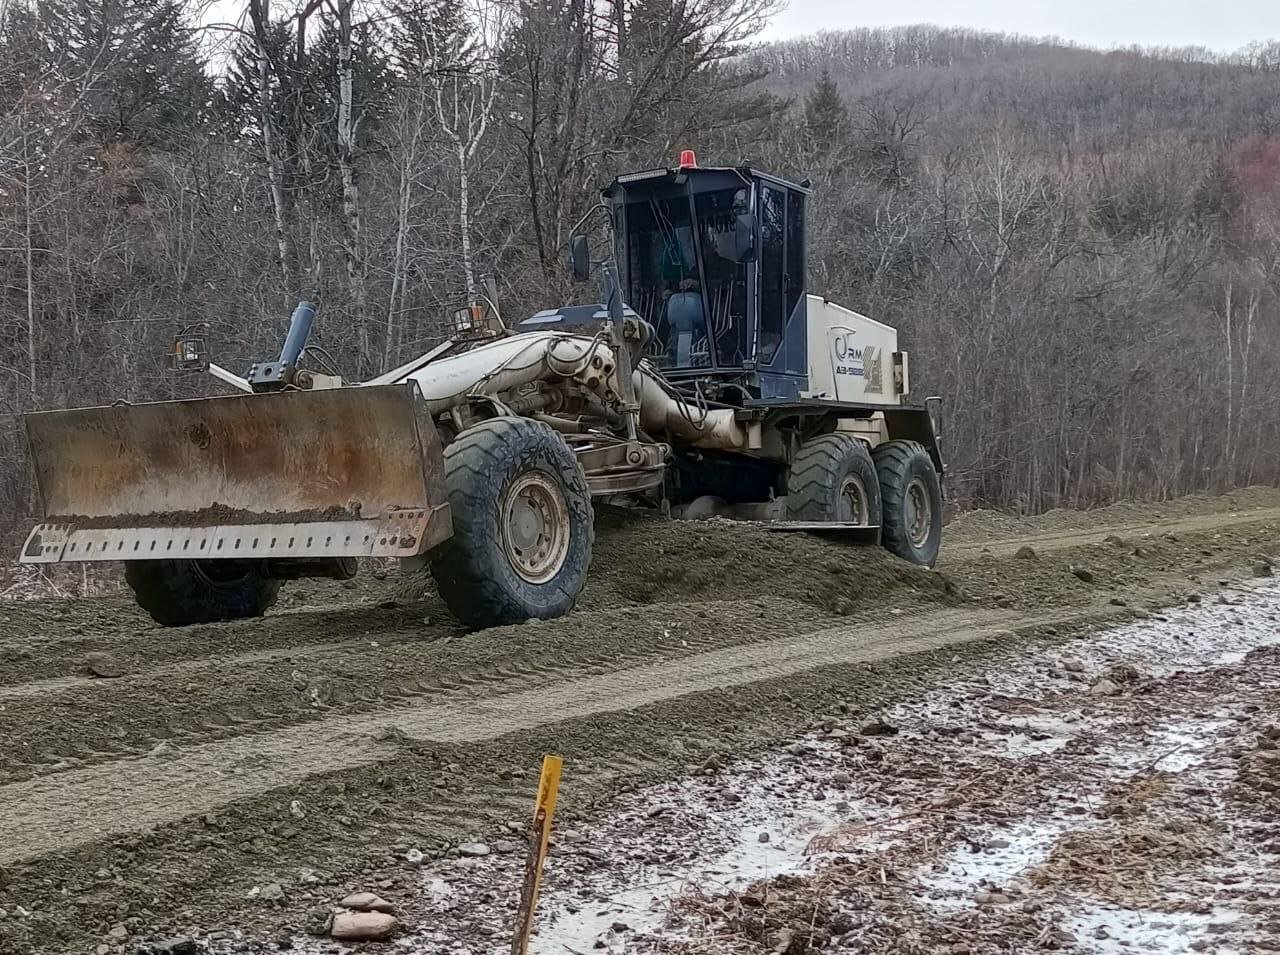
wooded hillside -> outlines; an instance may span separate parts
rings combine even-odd
[[[1104,53],[1000,36],[928,28],[842,33],[753,48],[775,0],[407,0],[389,5],[352,0],[306,0],[305,7],[247,0],[234,23],[210,24],[180,0],[0,0],[0,526],[24,519],[34,506],[17,415],[24,410],[197,393],[213,384],[175,376],[165,365],[173,333],[201,324],[216,360],[237,369],[278,349],[291,307],[305,293],[322,305],[315,341],[347,377],[366,377],[426,349],[441,337],[444,318],[492,273],[508,317],[587,293],[564,282],[562,253],[569,231],[613,173],[672,161],[680,148],[695,148],[708,164],[752,163],[813,182],[810,287],[903,329],[918,391],[943,395],[952,492],[960,502],[1035,510],[1280,480],[1280,46],[1259,47],[1228,58],[1193,50]]]

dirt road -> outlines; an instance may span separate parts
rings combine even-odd
[[[301,938],[317,909],[357,884],[391,891],[421,882],[420,866],[470,840],[494,841],[513,820],[524,820],[540,753],[558,751],[568,760],[561,819],[591,820],[615,793],[639,783],[673,779],[794,739],[835,702],[867,711],[944,686],[955,667],[1032,652],[1253,576],[1280,546],[1280,492],[1255,489],[1226,497],[1021,520],[979,512],[954,522],[937,572],[914,569],[880,552],[720,523],[680,525],[602,513],[595,574],[578,611],[562,621],[463,634],[423,582],[390,577],[347,585],[288,585],[279,609],[261,620],[169,631],[153,628],[125,597],[0,605],[0,952],[134,952],[143,938],[185,934],[254,951],[276,951],[280,933]]]

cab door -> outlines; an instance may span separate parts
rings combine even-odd
[[[758,266],[760,315],[756,357],[757,368],[778,374],[805,375],[807,368],[804,303],[806,286],[805,251],[804,192],[764,182],[760,188],[759,209],[760,232]]]

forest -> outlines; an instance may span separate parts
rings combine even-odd
[[[1050,41],[927,26],[825,33],[783,42],[760,42],[777,0],[240,0],[208,6],[186,0],[0,0],[0,537],[17,529],[37,508],[19,416],[29,410],[201,394],[217,384],[172,372],[167,359],[174,334],[199,328],[217,361],[238,371],[278,349],[292,306],[304,296],[320,304],[315,353],[353,381],[392,367],[443,339],[447,316],[491,281],[508,318],[594,293],[565,279],[565,247],[572,229],[614,174],[671,162],[687,148],[709,165],[751,164],[811,183],[809,288],[901,329],[918,395],[940,395],[950,495],[957,504],[1032,512],[1280,482],[1280,44],[1261,43],[1229,55],[1199,49],[1095,51]]]

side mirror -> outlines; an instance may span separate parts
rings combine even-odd
[[[573,235],[570,244],[570,272],[572,280],[580,283],[589,280],[591,270],[590,265],[590,256],[587,238],[583,235]]]
[[[735,261],[741,263],[754,261],[757,253],[757,235],[755,218],[749,212],[736,215],[734,226],[734,245]]]

